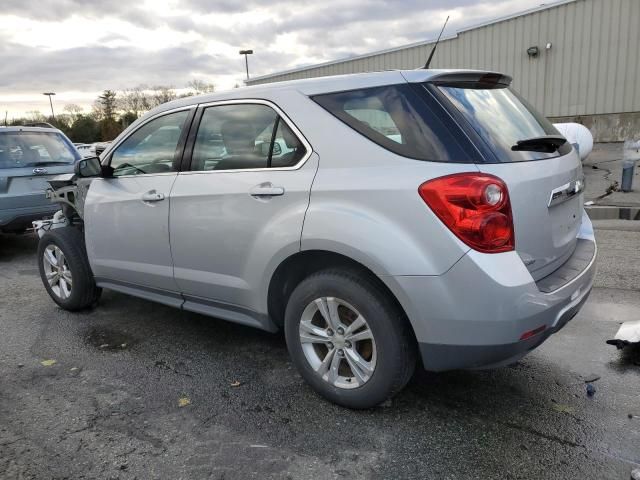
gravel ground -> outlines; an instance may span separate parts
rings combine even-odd
[[[595,290],[582,312],[566,327],[529,356],[512,366],[490,371],[462,371],[439,374],[419,372],[406,390],[386,405],[360,413],[340,408],[321,400],[303,382],[290,363],[282,337],[106,291],[97,310],[75,314],[61,310],[44,294],[35,263],[36,239],[32,236],[0,236],[0,479],[109,478],[321,479],[346,478],[533,478],[628,479],[632,469],[640,465],[640,351],[619,352],[604,342],[615,334],[620,322],[640,319],[640,231],[618,231],[613,227],[597,231],[600,248],[599,271]],[[594,375],[602,378],[592,383],[598,389],[591,399],[585,393],[585,380]]]

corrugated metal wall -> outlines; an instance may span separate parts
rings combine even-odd
[[[514,87],[540,111],[550,117],[602,114],[640,111],[640,0],[576,0],[571,2],[461,32],[456,37],[442,41],[432,62],[432,68],[470,68],[502,71],[514,77]],[[338,74],[391,69],[412,69],[423,65],[432,47],[426,44],[293,72],[253,80],[248,83],[254,84]],[[538,46],[541,54],[531,59],[525,51],[531,46]],[[544,48],[548,43],[552,44],[551,49]]]

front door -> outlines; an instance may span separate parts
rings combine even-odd
[[[310,188],[317,168],[317,158],[304,138],[276,107],[265,102],[247,103],[216,105],[205,108],[193,144],[191,168],[179,174],[172,191],[171,204],[171,241],[176,281],[186,300],[183,308],[207,313],[207,307],[199,308],[203,303],[214,309],[217,302],[259,312],[264,279],[279,261],[299,250],[303,220],[309,201]],[[235,321],[247,323],[243,318],[233,317]]]
[[[176,292],[169,239],[169,211],[170,193],[177,176],[177,169],[191,115],[188,109],[159,116],[143,124],[108,154],[106,162],[113,168],[113,178],[99,178],[92,182],[85,204],[85,235],[88,254],[93,272],[99,284],[114,285],[124,288],[145,288],[149,291]]]

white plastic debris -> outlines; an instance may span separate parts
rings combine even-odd
[[[42,220],[33,221],[32,224],[34,229],[37,233],[40,238],[48,231],[53,229],[65,227],[69,224],[61,209],[54,214],[52,219]]]
[[[631,322],[626,322],[621,325],[613,340],[607,340],[608,344],[614,345],[619,349],[623,348],[629,344],[640,343],[640,321],[635,321]]]
[[[580,156],[581,160],[585,160],[591,152],[593,148],[593,137],[589,129],[583,125],[576,123],[558,123],[554,125],[559,132],[566,138],[568,142],[574,145],[577,145],[577,149]]]

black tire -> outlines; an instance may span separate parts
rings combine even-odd
[[[102,290],[97,287],[89,264],[86,252],[83,233],[75,227],[64,227],[48,231],[40,240],[38,246],[38,263],[41,279],[47,291],[53,300],[63,309],[71,311],[78,311],[93,306],[98,300]],[[57,246],[63,253],[72,277],[72,283],[70,295],[66,298],[62,298],[54,292],[46,277],[44,256],[46,248],[51,245]]]
[[[415,340],[406,317],[389,296],[387,292],[368,276],[357,271],[342,269],[328,269],[309,276],[298,285],[289,298],[285,315],[285,334],[288,348],[294,364],[301,375],[320,395],[335,403],[349,408],[358,409],[371,408],[390,398],[400,391],[412,377],[416,364],[416,351]],[[311,302],[322,297],[336,297],[349,303],[365,318],[374,337],[377,351],[377,359],[375,369],[368,381],[356,388],[349,389],[337,387],[322,378],[312,367],[304,354],[300,338],[299,327],[304,310]]]

